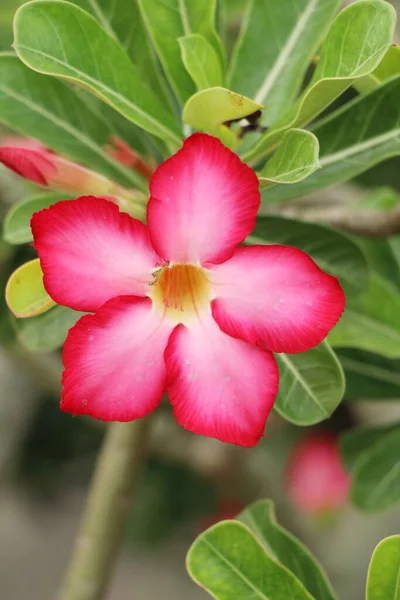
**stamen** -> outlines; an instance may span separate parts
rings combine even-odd
[[[156,307],[163,311],[167,317],[178,323],[182,322],[186,324],[189,320],[199,314],[200,311],[209,306],[211,289],[206,270],[198,266],[187,264],[175,264],[173,265],[166,265],[153,273],[155,278],[150,295]]]

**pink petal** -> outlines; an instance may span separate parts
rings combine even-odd
[[[51,155],[44,151],[35,150],[23,147],[16,147],[10,146],[8,147],[0,147],[0,162],[5,166],[19,175],[40,185],[48,186],[48,179],[57,171],[51,159]]]
[[[34,245],[40,258],[44,276],[44,285],[51,297],[58,303],[82,311],[95,311],[108,300],[119,295],[146,295],[149,283],[153,280],[152,274],[159,259],[153,250],[147,228],[142,223],[119,211],[115,204],[104,199],[89,196],[70,201],[63,201],[37,213],[33,217],[31,223],[34,239]]]
[[[222,330],[231,335],[259,345],[275,352],[295,353],[305,351],[319,344],[338,321],[344,309],[345,303],[345,296],[337,279],[323,272],[307,254],[297,249],[285,246],[263,246],[239,247],[230,261],[212,268],[215,298],[212,308],[213,315]]]
[[[251,168],[241,162],[237,155],[229,150],[217,139],[206,134],[198,133],[184,141],[183,148],[168,160],[158,167],[150,182],[151,197],[148,205],[147,220],[154,247],[160,256],[169,261],[180,262],[206,262],[219,263],[232,255],[235,246],[244,240],[254,227],[260,200],[257,177]]]
[[[278,370],[274,357],[270,352],[262,350],[240,340],[232,338],[221,331],[210,316],[189,329],[180,324],[171,335],[165,355],[168,372],[167,391],[179,424],[192,432],[216,438],[222,441],[249,447],[255,445],[262,436],[267,418],[273,406],[278,389]]]
[[[64,370],[61,409],[75,415],[84,414],[106,421],[128,421],[142,417],[154,410],[160,401],[165,388],[166,372],[164,353],[172,327],[152,310],[150,300],[133,297],[120,297],[107,302],[96,314],[83,316],[69,332],[63,351]]]

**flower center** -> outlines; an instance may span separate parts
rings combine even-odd
[[[191,318],[198,316],[201,311],[209,305],[211,298],[211,286],[205,269],[191,264],[176,264],[172,265],[166,265],[154,273],[155,280],[150,293],[154,305],[168,317],[176,323],[183,323],[187,325]]]

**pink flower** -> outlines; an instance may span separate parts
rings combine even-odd
[[[260,199],[256,174],[217,139],[205,134],[195,134],[184,142],[183,148],[158,168],[151,180],[146,226],[123,213],[113,204],[101,198],[86,197],[58,203],[34,215],[32,221],[34,244],[41,260],[46,290],[57,303],[94,314],[86,315],[70,330],[63,351],[64,366],[61,410],[105,420],[127,421],[143,417],[156,408],[164,392],[168,395],[178,422],[188,430],[244,446],[254,446],[263,434],[264,427],[278,390],[278,370],[272,352],[302,352],[321,342],[340,317],[346,300],[336,278],[326,274],[302,251],[284,246],[237,247],[253,229]]]
[[[309,433],[297,443],[289,460],[286,473],[287,489],[293,503],[298,510],[313,515],[323,515],[339,508],[346,502],[349,493],[350,479],[341,462],[337,435],[322,431]]]
[[[0,148],[0,163],[21,176],[39,185],[45,186],[58,191],[70,194],[88,193],[114,196],[120,196],[122,188],[105,177],[82,166],[59,156],[37,141],[15,136],[3,138]]]

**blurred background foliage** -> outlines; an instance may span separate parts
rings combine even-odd
[[[317,554],[325,566],[340,597],[351,600],[363,600],[367,564],[373,548],[384,535],[395,532],[400,524],[400,513],[398,507],[381,515],[365,515],[348,505],[328,523],[305,516],[293,509],[286,493],[283,476],[288,455],[295,440],[305,432],[273,415],[268,423],[265,440],[251,452],[190,435],[176,425],[166,405],[154,417],[151,451],[128,527],[125,562],[118,572],[110,598],[117,600],[132,598],[131,585],[139,590],[134,598],[207,598],[206,594],[192,585],[184,572],[184,556],[190,543],[200,531],[218,519],[233,516],[254,498],[268,496],[274,498],[281,523],[294,532]],[[0,581],[1,597],[7,600],[41,600],[52,595],[66,558],[102,434],[103,424],[87,419],[75,419],[60,412],[58,406],[61,366],[59,353],[32,355],[15,342],[14,323],[0,294]],[[393,361],[393,378],[381,383],[370,381],[355,371],[348,379],[346,400],[323,427],[340,434],[355,426],[400,420],[400,407],[393,400],[400,389],[397,362]],[[341,193],[352,194],[363,202],[391,208],[398,203],[400,188],[400,158],[385,161],[359,177]],[[34,191],[32,186],[0,166],[0,221],[12,203]],[[13,268],[36,256],[31,246],[10,246],[0,240],[0,280],[2,289]],[[21,0],[0,0],[0,50],[8,50],[12,42],[12,17]],[[227,45],[230,49],[238,32],[243,9],[243,0],[225,0],[222,17],[229,24]],[[371,364],[386,370],[387,363],[371,356]],[[342,351],[341,358],[355,361],[354,352]],[[335,105],[348,100],[354,92],[349,90]],[[384,185],[378,200],[372,190]],[[149,587],[149,581],[155,569],[158,573]]]

